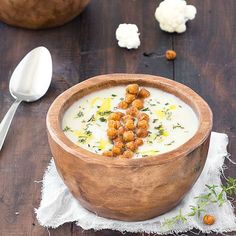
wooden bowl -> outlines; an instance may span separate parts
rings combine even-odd
[[[56,165],[58,171],[71,192],[78,200],[83,207],[103,217],[127,221],[137,221],[149,219],[164,213],[176,206],[190,189],[198,178],[204,166],[206,160],[209,144],[210,135],[212,127],[212,113],[206,102],[197,94],[192,90],[184,85],[171,80],[160,77],[148,75],[130,74],[113,74],[98,76],[85,81],[74,86],[63,93],[54,101],[49,110],[47,116],[47,127],[50,146]],[[115,159],[99,155],[86,150],[78,146],[69,140],[64,134],[61,127],[61,120],[66,109],[83,96],[100,89],[128,83],[136,83],[142,86],[148,86],[155,87],[175,95],[191,106],[197,114],[199,121],[199,127],[195,135],[189,140],[175,150],[156,156],[140,158],[141,159]]]
[[[0,20],[10,25],[22,27],[31,29],[35,29],[48,28],[57,26],[62,25],[71,20],[78,15],[86,7],[90,0],[64,0],[66,1],[58,0],[29,0],[25,1],[21,0],[1,0],[0,7]]]

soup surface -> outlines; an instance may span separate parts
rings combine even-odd
[[[198,129],[198,119],[191,107],[175,96],[155,88],[146,87],[146,88],[150,93],[150,96],[144,99],[144,106],[140,111],[149,115],[149,124],[147,137],[143,138],[143,145],[139,146],[135,152],[133,158],[138,158],[156,155],[170,151],[180,146],[192,137]],[[95,153],[100,154],[104,153],[104,151],[111,150],[113,145],[111,140],[107,137],[108,116],[113,112],[119,111],[124,112],[124,110],[118,108],[118,104],[122,101],[125,95],[125,86],[118,86],[100,90],[83,97],[70,106],[64,115],[62,122],[62,128],[66,136],[73,142],[83,148]]]

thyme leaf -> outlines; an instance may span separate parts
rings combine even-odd
[[[98,119],[102,122],[106,122],[108,120],[103,117],[101,117]]]
[[[99,112],[98,110],[97,114],[98,112],[98,115],[102,116],[106,116],[112,113],[110,112],[112,111],[107,111]]]
[[[76,115],[75,119],[76,118],[79,118],[84,116],[84,113],[81,111],[79,111]]]
[[[90,122],[95,121],[95,116],[93,114],[91,117],[87,122]]]
[[[180,129],[184,129],[183,125],[182,127],[178,122],[176,125],[173,125],[173,129],[180,128]]]
[[[73,131],[69,126],[65,126],[65,129],[64,127],[63,132],[69,132],[67,131],[73,132]]]
[[[147,107],[142,109],[140,110],[142,111],[149,111],[151,110]]]

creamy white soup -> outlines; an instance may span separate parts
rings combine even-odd
[[[190,106],[175,96],[155,88],[145,87],[150,93],[150,96],[144,99],[143,108],[139,111],[145,113],[149,116],[148,126],[149,124],[147,136],[143,138],[143,144],[138,147],[133,153],[133,158],[138,158],[156,155],[170,151],[178,147],[186,142],[196,133],[199,124],[197,116]],[[111,113],[119,111],[125,113],[125,110],[118,108],[118,104],[124,99],[126,86],[117,86],[94,92],[80,99],[70,106],[64,115],[62,122],[62,128],[66,136],[73,142],[79,146],[90,151],[101,155],[106,151],[112,150],[113,146],[113,141],[107,136],[108,124],[108,118]],[[135,126],[138,121],[134,120]]]

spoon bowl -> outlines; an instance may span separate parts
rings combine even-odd
[[[1,150],[12,120],[19,104],[23,101],[28,102],[32,102],[37,100],[41,98],[47,91],[50,85],[52,76],[52,60],[51,55],[47,48],[41,46],[34,49],[27,54],[21,61],[17,66],[12,75],[10,81],[9,86],[9,90],[11,94],[16,100],[12,105],[8,111],[0,124],[0,150]]]
[[[43,47],[37,47],[31,51],[23,58],[14,71],[11,77],[9,88],[11,95],[16,99],[23,101],[30,102],[35,101],[41,98],[47,91],[49,87],[51,82],[52,72],[52,61],[50,53],[47,48]]]

